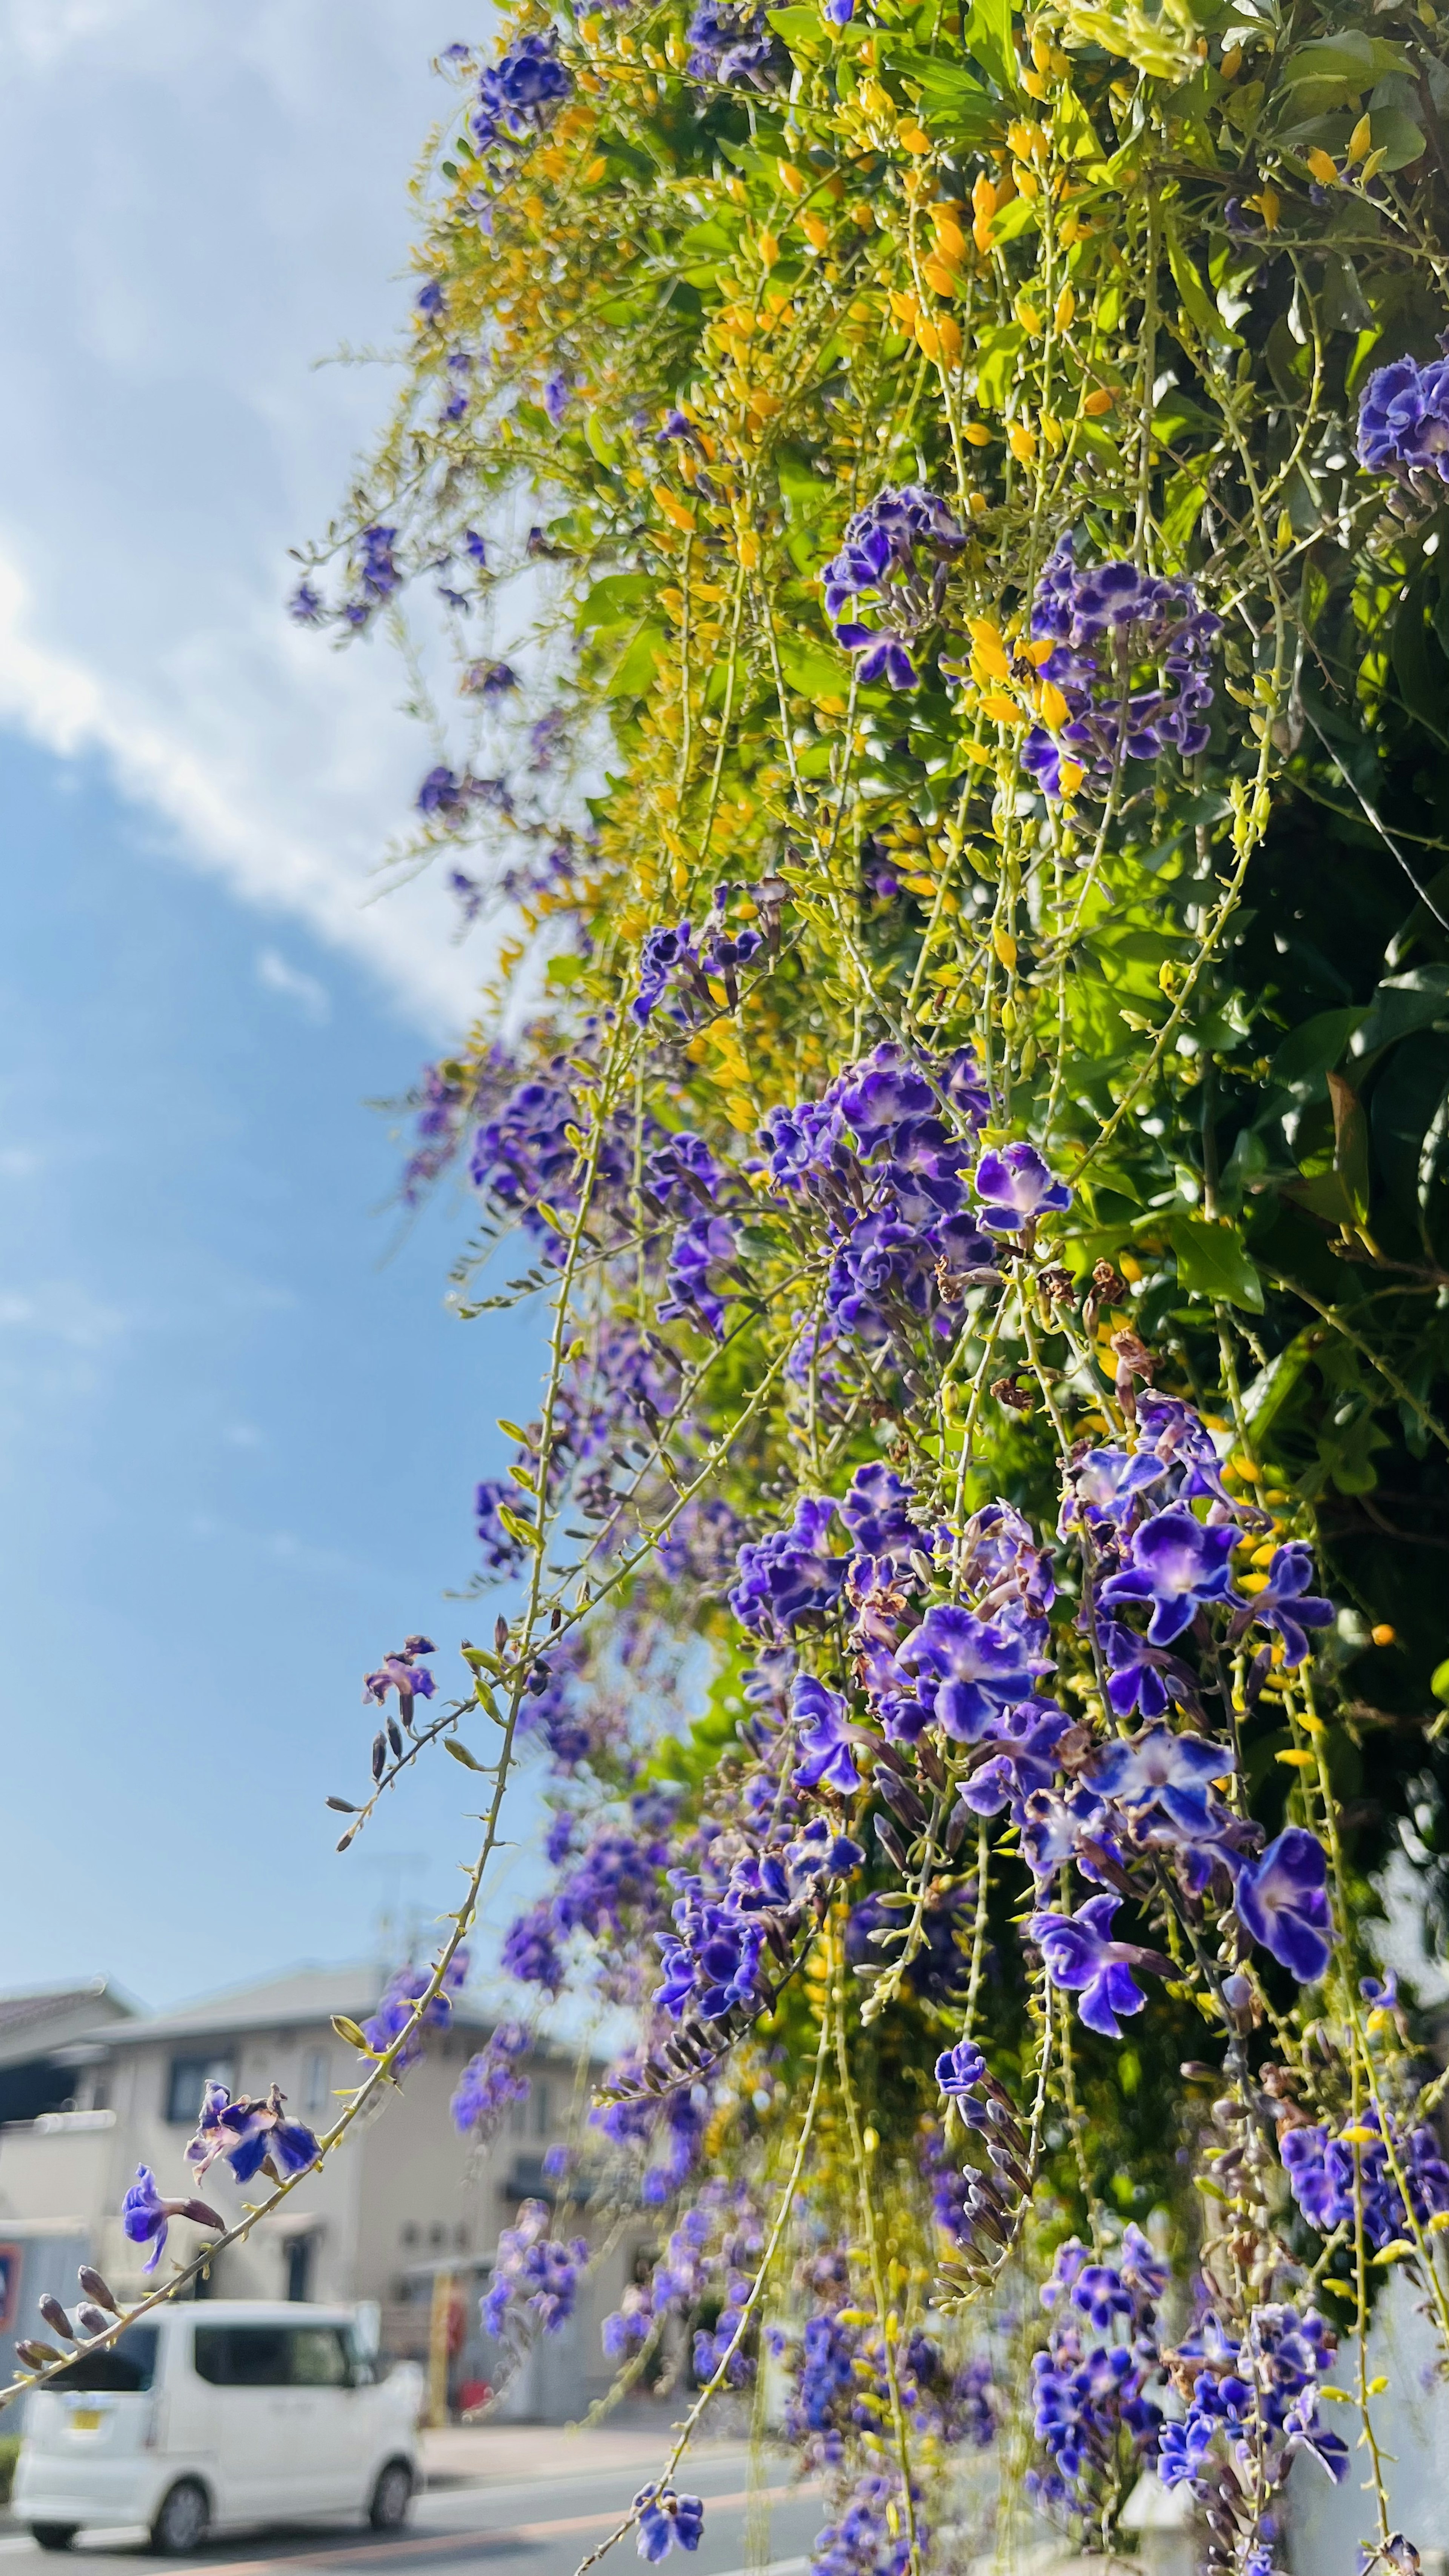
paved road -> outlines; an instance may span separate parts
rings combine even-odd
[[[133,2561],[211,2576],[410,2576],[448,2576],[452,2569],[480,2564],[483,2576],[572,2576],[580,2560],[615,2528],[640,2484],[655,2472],[656,2462],[641,2455],[637,2464],[543,2472],[513,2483],[443,2483],[417,2497],[407,2530],[387,2539],[341,2521],[227,2535],[187,2560],[152,2561],[143,2534],[135,2531],[83,2535],[70,2555],[77,2560]],[[825,2517],[818,2489],[791,2489],[779,2464],[769,2467],[772,2498],[751,2500],[748,2455],[714,2449],[691,2470],[686,2464],[676,2483],[706,2499],[705,2535],[695,2557],[672,2559],[673,2576],[804,2576],[810,2543]],[[66,2561],[39,2550],[26,2533],[12,2529],[0,2536],[2,2576],[57,2576]],[[609,2576],[640,2576],[641,2563],[632,2534],[602,2563]]]

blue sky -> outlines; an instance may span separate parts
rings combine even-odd
[[[470,1483],[505,1453],[495,1422],[537,1356],[524,1318],[459,1323],[441,1301],[458,1212],[445,1198],[409,1228],[387,1206],[397,1167],[396,1120],[364,1106],[367,1095],[400,1094],[417,1070],[419,1039],[354,962],[295,925],[263,920],[169,852],[146,814],[124,807],[95,761],[62,763],[11,736],[0,742],[0,810],[12,897],[0,981],[0,1197],[8,1252],[0,1292],[0,1550],[6,1570],[6,1868],[0,1876],[0,1975],[8,1985],[104,1968],[156,2002],[291,1961],[358,1952],[384,1899],[434,1900],[449,1888],[462,1775],[449,1763],[390,1800],[371,1841],[338,1859],[321,1799],[364,1782],[373,1722],[359,1700],[362,1671],[413,1627],[451,1645],[493,1614],[440,1596],[471,1573]],[[419,1867],[371,1866],[368,1850],[419,1857]]]
[[[386,1207],[398,1162],[393,1123],[364,1104],[402,1091],[462,1020],[485,958],[456,946],[440,888],[373,902],[372,872],[433,750],[396,709],[402,676],[382,648],[339,656],[286,624],[287,546],[323,525],[388,397],[385,372],[313,366],[337,345],[387,344],[407,312],[408,169],[439,101],[428,56],[469,24],[420,0],[0,0],[0,322],[10,390],[0,423],[0,808],[5,894],[0,970],[0,1513],[5,1617],[6,1867],[0,1875],[0,1987],[105,1971],[155,2005],[294,1962],[368,1951],[378,1907],[399,1897],[430,1915],[468,1842],[451,1763],[393,1802],[371,1842],[338,1859],[321,1799],[363,1781],[370,1733],[359,1681],[374,1656],[420,1625],[447,1647],[492,1614],[442,1597],[471,1572],[470,1486],[504,1456],[494,1416],[521,1411],[532,1329],[514,1318],[460,1326],[442,1306],[456,1206],[402,1230]]]

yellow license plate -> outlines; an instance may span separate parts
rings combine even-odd
[[[100,2429],[104,2419],[102,2410],[76,2408],[69,2414],[69,2429],[84,2433],[96,2432]]]

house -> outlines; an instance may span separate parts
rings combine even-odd
[[[73,2302],[77,2264],[90,2260],[127,2300],[151,2285],[120,2223],[122,2195],[143,2164],[168,2196],[195,2189],[183,2156],[208,2078],[253,2096],[278,2083],[292,2114],[323,2130],[366,2068],[333,2027],[334,2014],[364,2022],[376,2007],[385,1978],[377,1967],[306,1968],[154,2016],[137,2011],[104,1984],[0,2000],[0,2368],[11,2368],[14,2335],[35,2330],[34,2301],[44,2290]],[[478,2330],[476,2294],[523,2199],[553,2197],[544,2160],[578,2118],[580,2066],[545,2040],[520,2064],[531,2088],[486,2146],[458,2137],[448,2106],[462,2069],[501,2017],[467,1992],[455,1999],[450,2028],[428,2033],[422,2058],[360,2116],[345,2144],[244,2241],[220,2254],[196,2295],[360,2301],[375,2311],[383,2353],[428,2363],[436,2412],[465,2383],[498,2385],[503,2359]],[[532,2360],[510,2391],[509,2411],[561,2419],[608,2386],[598,2322],[617,2302],[646,2230],[625,2228],[588,2287],[573,2327]],[[257,2181],[241,2190],[219,2160],[200,2189],[229,2223],[265,2193]],[[190,2222],[175,2222],[164,2259],[189,2258],[206,2239]],[[569,2233],[589,2234],[587,2216],[570,2215]]]

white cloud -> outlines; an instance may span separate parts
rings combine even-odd
[[[292,965],[275,949],[267,948],[259,953],[256,963],[257,978],[262,987],[293,1003],[303,1015],[320,1026],[331,1018],[331,999],[327,989],[318,978]]]
[[[113,1342],[128,1329],[128,1319],[122,1312],[76,1281],[58,1280],[30,1292],[12,1290],[0,1293],[0,1332],[25,1334],[60,1342],[78,1350],[95,1351]]]
[[[432,754],[427,735],[398,711],[403,676],[381,639],[341,655],[287,625],[288,548],[324,527],[391,396],[386,370],[315,366],[337,346],[387,345],[406,312],[410,166],[440,99],[428,59],[459,30],[445,0],[110,0],[0,0],[0,304],[7,396],[0,418],[0,716],[62,754],[101,754],[125,791],[169,826],[178,849],[252,903],[294,917],[370,965],[408,1011],[437,1031],[457,1025],[480,969],[450,941],[451,905],[431,878],[375,902],[377,862]]]

